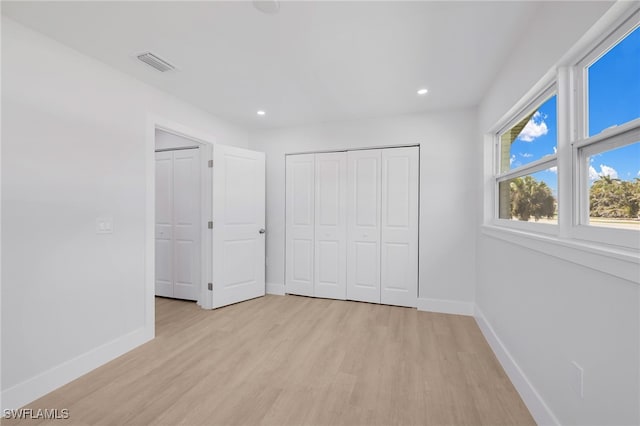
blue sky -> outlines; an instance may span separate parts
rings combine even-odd
[[[623,124],[640,116],[640,28],[636,28],[632,33],[588,68],[589,82],[589,135],[594,135],[610,127]],[[532,118],[511,146],[511,169],[525,164],[555,152],[557,137],[556,106],[556,95],[540,106]],[[625,180],[631,180],[640,176],[640,141],[625,147],[595,155],[590,158],[590,182],[595,181],[601,174]],[[544,180],[557,195],[557,174],[553,171],[544,171],[534,174],[535,179]]]
[[[516,139],[511,146],[511,169],[539,159],[545,156],[554,154],[557,146],[557,125],[556,114],[557,98],[555,95],[541,105]],[[543,180],[551,188],[555,195],[557,195],[557,174],[555,170],[536,173],[532,176],[538,180]]]
[[[589,135],[594,135],[612,126],[623,124],[640,116],[640,26],[589,68]],[[590,173],[592,180],[599,174],[608,174],[623,180],[630,180],[640,176],[640,142],[635,144],[596,155],[590,158]]]

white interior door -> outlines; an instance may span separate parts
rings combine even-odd
[[[158,152],[156,155],[156,295],[197,301],[200,291],[201,284],[200,275],[201,256],[200,237],[201,230],[200,217],[200,160],[199,149],[192,149]]]
[[[213,251],[213,278],[212,307],[219,307],[265,295],[265,157],[263,153],[216,144],[213,149],[213,193],[212,197],[213,225],[212,237]]]
[[[346,299],[346,271],[347,267],[346,250],[346,240],[347,228],[346,224],[347,178],[346,174],[347,156],[346,152],[315,154],[315,227],[314,296],[338,299]]]
[[[381,150],[377,149],[352,151],[347,152],[348,168],[348,206],[347,289],[347,298],[351,300],[380,303],[380,246],[381,174]]]
[[[286,254],[285,293],[309,296],[314,296],[314,220],[315,212],[314,208],[315,154],[286,155]]]
[[[156,175],[155,216],[155,294],[159,296],[168,297],[173,297],[173,151],[156,152],[156,165],[155,169]]]
[[[198,300],[201,285],[200,275],[201,251],[200,240],[203,227],[201,223],[200,158],[200,149],[185,149],[173,151],[173,201],[174,219],[173,223],[174,257],[174,284],[173,297],[190,300]]]
[[[382,201],[381,224],[381,303],[411,307],[417,307],[418,265],[418,197],[419,167],[419,151],[418,147],[382,149]]]
[[[183,150],[156,152],[156,295],[196,301],[200,293],[200,265],[201,261],[200,242],[200,151],[196,148]]]

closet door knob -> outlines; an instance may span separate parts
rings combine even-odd
[[[267,231],[263,228],[261,228],[259,231],[260,234],[263,234]]]

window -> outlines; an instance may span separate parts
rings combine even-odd
[[[616,29],[609,34],[603,34],[577,61],[569,59],[547,78],[547,87],[520,104],[522,108],[506,120],[492,136],[494,151],[493,197],[487,199],[487,213],[493,209],[492,223],[496,225],[555,235],[559,238],[602,243],[640,250],[640,10],[636,8],[619,21]]]
[[[577,87],[581,88],[577,101],[582,104],[582,114],[577,117],[577,126],[574,144],[578,167],[577,178],[578,199],[576,205],[577,226],[634,230],[640,230],[640,28],[637,13],[610,36],[597,48],[576,66]]]
[[[493,140],[493,175],[485,187],[489,190],[485,209],[488,218],[494,225],[553,235],[562,240],[597,242],[636,250],[640,249],[640,9],[636,7],[620,19],[610,34],[589,34],[595,42],[578,57],[567,59],[536,86],[544,88],[520,103],[516,113],[507,118],[487,140]]]
[[[496,178],[498,197],[498,218],[512,221],[557,224],[558,201],[557,154],[557,97],[554,86],[547,90],[498,135],[499,172]]]
[[[556,100],[555,93],[538,107],[531,110],[517,123],[500,136],[501,150],[501,171],[504,172],[557,153]]]
[[[500,203],[500,219],[510,219],[524,221],[532,221],[557,224],[557,196],[552,188],[557,188],[557,179],[555,171],[548,169],[547,170],[505,180],[499,183]]]
[[[588,167],[588,196],[589,210],[588,221],[589,225],[622,228],[627,228],[640,230],[640,142],[635,142],[627,145],[602,152],[596,152],[586,157],[586,167]]]

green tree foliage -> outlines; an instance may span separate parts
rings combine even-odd
[[[589,195],[590,205],[590,216],[595,217],[625,219],[640,219],[640,179],[636,178],[632,181],[626,181],[612,178],[608,176],[602,176],[592,184]],[[532,217],[538,220],[543,217],[552,218],[556,213],[556,201],[550,189],[545,182],[539,182],[530,175],[513,179],[509,182],[510,192],[510,212],[511,216],[523,221],[528,221]]]
[[[530,176],[526,176],[516,178],[510,181],[511,216],[523,221],[528,221],[532,216],[537,220],[543,217],[553,218],[556,208],[556,202],[551,190],[545,182],[539,182],[534,178]]]
[[[618,179],[614,179],[609,176],[602,176],[591,185],[590,192],[590,214],[592,217],[615,218],[626,218],[633,219],[638,218],[640,211],[640,179],[637,178],[632,181],[625,181]]]

